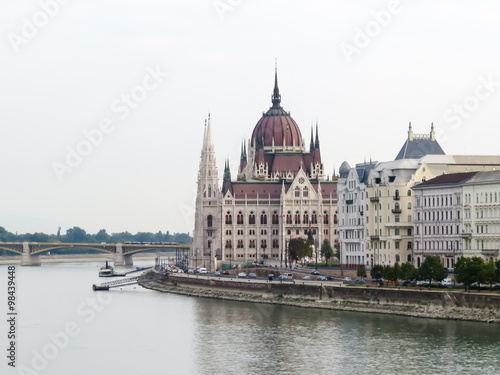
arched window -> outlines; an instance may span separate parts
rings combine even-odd
[[[263,211],[260,218],[260,224],[263,225],[267,225],[267,216],[265,212]]]
[[[211,197],[211,193],[212,189],[211,190],[211,185],[209,185],[208,190],[208,197],[210,198]]]
[[[303,223],[305,224],[309,223],[309,216],[307,211],[305,211],[303,217]]]
[[[206,185],[203,185],[203,197],[206,198]]]
[[[295,196],[296,198],[300,197],[300,188],[297,186],[295,189]]]
[[[334,224],[337,224],[337,216],[338,215],[334,214]]]
[[[227,241],[226,239],[225,248],[227,249],[231,249],[232,247],[232,243],[230,239],[228,239]]]
[[[408,209],[411,209],[412,207],[411,202],[408,202]]]
[[[251,225],[255,225],[255,216],[253,212],[254,211],[251,211],[249,217],[249,224]]]
[[[237,216],[237,224],[240,225],[244,224],[244,217],[241,210],[240,212],[239,210],[239,212]]]
[[[400,262],[400,255],[398,254],[396,254],[395,259],[396,262]]]
[[[232,216],[230,212],[228,211],[225,217],[225,224],[227,225],[231,225],[232,223]]]
[[[308,188],[306,187],[304,187],[303,192],[303,197],[307,198],[308,196]]]
[[[410,198],[411,196],[411,192],[412,194],[411,190],[408,190],[407,194]]]
[[[324,213],[323,220],[324,224],[329,224],[329,216],[327,212],[328,211],[324,211]]]
[[[394,199],[400,199],[400,197],[399,190],[395,190],[395,194]]]
[[[299,211],[296,211],[295,217],[294,218],[295,224],[300,224],[301,222],[300,214]]]
[[[286,217],[286,224],[292,224],[292,216],[291,211],[288,211]]]
[[[311,223],[313,224],[317,224],[317,216],[316,211],[313,211],[312,215],[311,216]]]
[[[279,216],[277,211],[274,211],[272,217],[272,224],[275,225],[279,224]]]
[[[207,227],[212,227],[213,223],[213,217],[212,215],[208,215],[207,220]]]

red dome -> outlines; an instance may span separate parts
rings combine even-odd
[[[273,106],[268,110],[258,122],[255,127],[252,134],[252,145],[264,146],[272,146],[274,137],[274,146],[302,146],[302,138],[300,130],[298,126],[289,113],[285,112],[281,106]]]
[[[252,145],[260,147],[273,146],[273,138],[274,140],[274,146],[280,147],[286,145],[286,147],[295,146],[302,146],[302,138],[300,130],[298,126],[291,116],[281,106],[281,97],[279,92],[276,72],[275,77],[275,85],[272,100],[273,105],[263,116],[258,122],[255,127],[252,134]]]

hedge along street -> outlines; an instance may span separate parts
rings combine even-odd
[[[71,173],[82,164],[83,160],[93,152],[94,148],[102,144],[106,135],[111,134],[116,128],[115,123],[112,118],[107,117],[102,119],[96,127],[89,130],[86,129],[82,131],[84,137],[74,146],[66,146],[66,155],[63,161],[53,161],[51,166],[59,182],[63,182],[64,177],[67,173]],[[133,87],[129,93],[123,94],[112,102],[110,106],[110,111],[118,115],[118,120],[125,120],[131,114],[132,110],[137,109],[142,102],[147,99],[149,92],[155,90],[163,81],[168,75],[166,72],[161,71],[158,65],[156,68],[146,67],[147,74],[143,78],[140,84]]]

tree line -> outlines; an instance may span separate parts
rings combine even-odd
[[[165,234],[161,231],[156,233],[146,232],[139,232],[135,234],[124,232],[108,234],[106,230],[102,229],[95,234],[87,233],[84,229],[75,226],[66,230],[65,234],[60,233],[60,227],[56,234],[47,234],[39,232],[20,234],[15,234],[8,231],[4,228],[0,226],[0,242],[43,242],[98,243],[104,242],[109,243],[140,242],[177,242],[181,244],[189,244],[192,238],[189,233],[177,233],[171,234],[168,230]],[[15,254],[6,251],[0,250],[0,255]],[[67,249],[66,253],[71,253],[71,249]]]
[[[397,262],[392,266],[373,265],[371,272],[372,279],[383,279],[394,282],[401,280],[415,280],[419,281],[423,280],[431,282],[434,281],[441,281],[446,278],[448,274],[447,270],[440,261],[439,257],[428,256],[418,269],[408,262],[400,264]],[[490,287],[494,284],[500,282],[500,260],[494,261],[491,258],[487,263],[482,257],[462,257],[457,261],[454,269],[455,281],[459,283],[463,283],[466,289],[470,289],[472,285],[488,284]],[[358,276],[363,273],[364,267],[358,272]]]

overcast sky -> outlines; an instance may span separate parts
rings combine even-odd
[[[78,225],[89,232],[150,231],[193,232],[196,182],[205,119],[210,110],[216,156],[221,177],[225,158],[230,158],[232,177],[236,176],[241,142],[250,136],[257,121],[270,106],[276,57],[283,105],[299,125],[308,145],[311,123],[318,119],[322,157],[327,175],[346,160],[352,165],[369,159],[385,161],[394,159],[406,138],[409,120],[415,133],[428,133],[434,121],[439,142],[447,154],[499,154],[500,123],[500,1],[421,0],[417,1],[255,0],[87,0],[21,0],[0,2],[0,129],[1,196],[0,225],[13,232],[54,232]]]

